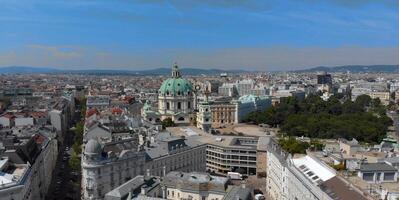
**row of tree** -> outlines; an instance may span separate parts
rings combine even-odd
[[[280,127],[282,131],[290,136],[304,136],[312,138],[342,138],[350,139],[355,138],[360,141],[370,143],[380,142],[385,136],[388,128],[392,124],[392,120],[386,115],[386,110],[379,99],[372,99],[367,95],[361,95],[353,102],[350,100],[343,101],[335,96],[330,97],[327,101],[322,100],[319,96],[311,95],[303,100],[299,100],[294,97],[283,98],[279,104],[268,109],[262,112],[255,112],[251,113],[246,117],[245,121],[252,122],[257,124],[264,123],[274,127]]]
[[[81,162],[80,155],[82,152],[82,148],[84,129],[84,123],[86,111],[86,100],[84,97],[83,99],[79,99],[76,101],[76,105],[79,105],[81,108],[80,113],[81,117],[79,122],[77,122],[75,127],[74,134],[74,144],[72,145],[72,149],[71,156],[68,162],[70,167],[74,171],[79,171],[81,167]]]

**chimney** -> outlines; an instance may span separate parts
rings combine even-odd
[[[146,169],[146,176],[150,177],[151,176],[150,171],[150,169]]]
[[[146,195],[146,193],[145,186],[142,186],[141,189],[141,195]]]
[[[166,199],[166,187],[164,186],[160,187],[162,188],[162,199]]]
[[[241,182],[241,186],[244,190],[246,188],[246,184],[245,181],[243,181]]]

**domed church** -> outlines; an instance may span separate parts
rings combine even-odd
[[[193,87],[190,81],[186,79],[182,78],[181,74],[176,63],[172,69],[172,73],[171,77],[165,80],[162,84],[158,92],[158,110],[156,111],[152,110],[151,106],[146,103],[143,108],[143,112],[142,113],[144,118],[151,122],[159,122],[167,118],[171,118],[174,123],[179,124],[189,124],[193,120],[195,115],[194,110],[194,96]]]

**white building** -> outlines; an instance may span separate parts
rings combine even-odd
[[[221,96],[227,96],[232,97],[238,95],[237,89],[234,83],[224,83],[223,85],[218,87],[218,94]]]
[[[39,130],[27,130],[33,133],[41,132],[39,134],[35,134],[25,145],[30,145],[30,149],[35,149],[31,147],[38,145],[39,149],[33,150],[38,153],[37,157],[33,157],[30,162],[19,156],[15,149],[10,149],[5,151],[3,156],[0,160],[0,182],[2,183],[0,186],[0,200],[44,200],[50,185],[52,177],[51,175],[55,167],[58,154],[58,145],[57,140],[53,138],[56,134],[52,134],[52,130],[43,128]],[[21,143],[17,144],[21,146]],[[15,148],[20,148],[16,146]]]
[[[89,95],[91,96],[87,96],[87,101],[86,103],[87,109],[95,108],[100,109],[105,109],[109,107],[111,102],[110,96],[106,95]]]
[[[263,111],[270,107],[271,107],[272,103],[271,98],[267,96],[266,96],[245,95],[240,97],[236,102],[235,100],[236,108],[236,116],[235,118],[237,122],[238,123],[242,122],[242,121],[249,113],[257,111]]]
[[[274,139],[271,139],[269,145],[267,156],[267,173],[266,188],[271,199],[276,200],[298,200],[302,199],[311,200],[332,200],[336,199],[347,200],[368,200],[358,189],[351,186],[348,182],[337,176],[335,170],[325,164],[316,158],[308,155],[294,158],[282,149]]]
[[[130,179],[138,175],[143,175],[148,169],[154,176],[160,176],[165,172],[177,170],[186,172],[195,171],[205,171],[205,151],[206,145],[202,145],[198,144],[192,145],[186,142],[184,138],[178,138],[173,136],[168,132],[162,132],[158,133],[154,132],[142,135],[144,139],[140,141],[138,135],[143,133],[144,129],[138,129],[130,139],[124,139],[117,141],[102,143],[101,145],[97,140],[90,139],[85,146],[82,161],[82,185],[83,189],[82,194],[82,199],[103,199],[106,193]]]
[[[13,120],[15,120],[15,126],[17,127],[32,126],[34,125],[34,121],[32,117],[17,117]]]

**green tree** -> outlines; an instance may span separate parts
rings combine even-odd
[[[360,95],[355,103],[347,99],[343,104],[334,95],[327,101],[323,101],[319,96],[313,95],[309,95],[308,97],[300,101],[293,97],[287,98],[282,98],[279,104],[271,107],[262,112],[254,112],[247,115],[245,121],[257,124],[264,123],[268,124],[273,127],[280,126],[282,131],[289,136],[304,136],[312,138],[342,138],[350,139],[355,138],[361,142],[374,143],[380,142],[385,136],[387,131],[387,127],[391,125],[392,121],[386,114],[386,108],[377,100],[372,100],[368,95]]]
[[[279,145],[286,151],[292,154],[305,154],[307,149],[310,147],[309,143],[296,140],[294,137],[291,137],[287,138],[283,138],[279,140]]]
[[[315,151],[320,151],[324,149],[325,145],[323,143],[316,139],[311,139],[310,143],[310,147]]]
[[[371,97],[369,95],[363,94],[364,95],[360,95],[356,98],[355,103],[361,106],[362,107],[367,107],[371,105],[372,101]]]
[[[167,118],[165,119],[161,122],[161,123],[163,127],[164,128],[168,127],[172,127],[176,126],[176,125],[172,119],[171,118]]]
[[[77,154],[73,152],[68,162],[68,163],[70,167],[73,171],[79,171],[81,167],[81,161],[78,155],[75,155]]]
[[[74,153],[79,155],[80,154],[82,153],[82,149],[80,144],[77,142],[76,142],[72,145],[72,149]]]

